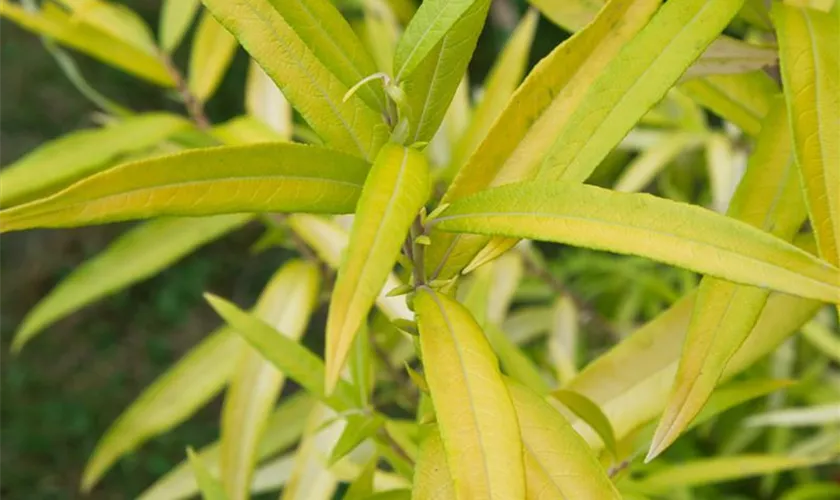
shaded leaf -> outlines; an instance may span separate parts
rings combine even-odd
[[[551,396],[556,399],[572,412],[580,418],[596,432],[604,444],[606,449],[613,457],[617,457],[617,451],[615,435],[610,422],[597,405],[587,397],[574,391],[562,389],[559,389],[551,392]]]
[[[680,90],[704,107],[726,120],[736,125],[749,135],[757,136],[760,131],[762,122],[769,112],[773,98],[779,91],[779,87],[768,74],[762,71],[756,71],[748,73],[733,75],[714,75],[688,81],[679,86]]]
[[[725,35],[721,35],[711,43],[696,62],[690,66],[682,78],[683,81],[694,78],[711,75],[747,73],[751,71],[758,70],[774,65],[777,61],[777,53],[774,47],[754,45]]]

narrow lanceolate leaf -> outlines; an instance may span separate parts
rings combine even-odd
[[[237,369],[225,398],[221,419],[221,478],[230,499],[246,499],[250,490],[252,473],[258,457],[258,448],[272,409],[285,381],[284,374],[253,348],[247,348],[240,356]],[[276,335],[284,335],[293,341],[298,341],[304,332],[317,301],[320,277],[318,269],[314,264],[294,260],[285,264],[272,278],[257,303],[254,313],[277,330]]]
[[[333,269],[338,269],[340,265],[348,243],[348,232],[335,222],[322,217],[305,214],[291,214],[287,220],[289,227],[315,251],[319,258]],[[393,320],[401,319],[406,320],[413,318],[413,313],[408,309],[404,296],[392,297],[387,296],[387,292],[402,285],[398,278],[391,273],[387,278],[385,284],[376,299],[376,305],[388,319]]]
[[[302,434],[306,418],[316,403],[306,392],[301,391],[291,396],[284,398],[269,418],[258,451],[258,462],[274,456],[296,443]],[[184,461],[174,468],[139,495],[137,500],[155,500],[179,498],[188,498],[198,493],[198,486],[191,472],[188,462]],[[202,448],[198,454],[211,472],[217,473],[219,469],[220,449],[219,442],[215,442]]]
[[[292,108],[288,101],[277,86],[257,63],[252,60],[249,66],[246,84],[245,106],[247,113],[267,125],[281,137],[286,140],[291,140],[294,126]]]
[[[7,207],[29,201],[54,192],[84,177],[102,169],[121,155],[144,150],[153,146],[179,131],[189,128],[189,122],[178,115],[163,113],[149,113],[130,117],[103,128],[77,131],[45,144],[0,171],[0,206]]]
[[[189,88],[198,100],[205,101],[211,97],[220,83],[232,61],[237,46],[236,39],[217,22],[208,11],[203,11],[197,30],[192,42],[189,64],[188,83]]]
[[[489,9],[490,2],[486,0],[467,0],[461,2],[471,4],[468,9],[449,30],[411,75],[405,76],[401,84],[406,93],[410,116],[409,142],[422,142],[431,140],[440,126],[452,101],[456,94],[476,45]]]
[[[296,450],[292,472],[282,493],[281,500],[330,500],[334,497],[334,493],[338,480],[327,467],[327,460],[329,449],[339,437],[343,427],[343,420],[337,417],[337,413],[322,405],[316,405],[307,420],[306,429],[300,444]]]
[[[39,227],[68,227],[166,215],[193,216],[249,212],[293,212],[347,213],[354,210],[369,165],[358,158],[318,147],[278,143],[257,145],[205,148],[121,165],[87,178],[50,197],[0,211],[0,232]]]
[[[576,108],[541,166],[541,178],[582,182],[586,179],[603,159],[621,140],[647,111],[658,102],[713,40],[718,36],[743,4],[743,0],[684,0],[665,3],[639,34],[625,46],[614,62],[593,84],[587,92],[582,105]]]
[[[412,495],[412,500],[456,500],[455,492],[438,426],[433,424],[424,430],[420,446],[420,453],[415,468]]]
[[[81,487],[83,491],[89,491],[121,456],[131,451],[148,439],[172,428],[185,420],[217,394],[227,381],[235,368],[236,356],[245,345],[233,332],[226,328],[211,334],[147,388],[111,426],[98,443],[84,470]]]
[[[762,71],[756,71],[748,73],[733,75],[713,75],[688,81],[680,85],[679,89],[699,104],[737,126],[747,134],[756,137],[760,131],[762,122],[769,112],[773,98],[779,91],[779,87],[768,74]]]
[[[559,2],[554,0],[529,0],[529,3],[538,9],[545,16],[554,23],[570,32],[575,32],[585,27],[598,13],[603,6],[605,2],[604,0],[568,0]]]
[[[124,5],[100,0],[57,0],[72,12],[72,21],[76,23],[83,23],[91,26],[131,45],[151,55],[155,54],[157,50],[151,31],[143,19],[136,13]]]
[[[777,61],[777,53],[774,47],[760,46],[751,44],[732,37],[721,35],[710,44],[700,57],[683,75],[682,80],[686,80],[711,75],[734,74],[746,73],[774,65]]]
[[[274,81],[311,127],[331,146],[345,152],[372,159],[389,133],[379,111],[372,108],[361,98],[370,90],[364,89],[343,101],[344,95],[352,85],[375,71],[372,61],[365,64],[372,70],[368,73],[360,61],[365,52],[342,17],[328,1],[216,0],[202,0],[205,5],[222,25],[228,29]],[[356,58],[348,62],[349,54],[354,54]]]
[[[809,457],[791,457],[779,455],[737,455],[733,456],[683,462],[677,465],[664,468],[641,479],[636,484],[646,492],[665,492],[673,488],[686,487],[712,484],[793,469],[813,467],[828,461],[822,457],[815,458]]]
[[[659,454],[676,439],[699,412],[711,394],[727,363],[747,337],[767,302],[769,291],[761,288],[747,287],[707,276],[701,281],[679,368],[668,404],[661,420],[648,455],[648,460]],[[807,216],[800,188],[800,179],[793,159],[790,134],[783,100],[777,99],[774,107],[764,124],[746,172],[731,202],[728,215],[788,241],[796,234]]]
[[[707,136],[705,134],[686,132],[675,132],[665,136],[655,144],[646,149],[626,167],[624,171],[615,184],[614,190],[624,192],[635,192],[643,190],[663,170],[676,158],[687,150],[700,145]]]
[[[572,412],[589,425],[598,435],[604,444],[607,451],[615,457],[617,453],[615,434],[608,419],[599,408],[597,404],[585,396],[574,391],[563,389],[559,389],[552,392],[551,396],[556,399]]]
[[[243,311],[233,304],[211,294],[206,294],[205,298],[219,315],[240,335],[286,376],[294,380],[314,397],[325,403],[337,411],[345,411],[355,406],[355,398],[353,388],[344,381],[339,381],[334,394],[328,397],[324,390],[324,366],[321,360],[308,349],[283,335],[278,335],[275,329],[260,319]]]
[[[571,426],[568,421],[542,397],[524,387],[512,382],[506,383],[514,404],[522,435],[527,486],[527,498],[592,499],[620,499],[621,497],[595,456],[581,437]]]
[[[840,270],[787,242],[749,225],[699,207],[643,194],[618,193],[593,186],[561,182],[532,181],[495,188],[452,203],[436,221],[436,226],[441,230],[544,240],[630,255],[637,255],[731,281],[775,290],[833,303],[840,302]]]
[[[394,73],[397,80],[401,82],[409,77],[453,28],[460,18],[476,3],[489,4],[489,0],[430,0],[422,3],[412,18],[396,47],[394,63]]]
[[[198,8],[200,4],[200,0],[164,0],[161,10],[159,30],[159,35],[160,45],[164,52],[169,53],[173,52],[179,45],[192,22]]]
[[[222,485],[219,481],[209,470],[200,458],[196,454],[192,448],[187,448],[187,454],[189,462],[202,496],[203,500],[227,500],[228,498]]]
[[[13,349],[19,350],[39,332],[61,318],[107,295],[124,288],[155,274],[201,246],[245,224],[250,218],[246,215],[226,215],[206,218],[176,218],[155,220],[130,230],[121,236],[104,250],[78,267],[32,309],[24,319],[13,342]]]
[[[498,367],[498,361],[480,328],[467,310],[455,301],[423,287],[415,298],[424,368],[441,433],[447,462],[451,473],[457,498],[466,500],[475,498],[498,499],[525,498],[524,472],[522,458],[522,444],[516,413]]]
[[[8,19],[26,29],[53,39],[60,43],[68,46],[127,72],[156,84],[169,87],[174,86],[173,79],[160,59],[137,47],[116,38],[87,24],[74,22],[71,14],[57,8],[51,9],[49,16],[38,13],[28,12],[17,4],[4,0],[0,2],[0,15]]]
[[[339,270],[329,309],[326,334],[327,391],[331,391],[338,379],[357,330],[368,313],[394,265],[413,221],[428,197],[430,188],[428,165],[423,154],[413,149],[391,144],[382,148],[368,176],[358,203],[346,256]]]
[[[804,8],[797,8],[774,3],[772,14],[779,42],[782,78],[793,136],[796,159],[800,169],[811,222],[817,239],[820,257],[833,264],[840,265],[840,164],[840,71],[840,10],[835,8],[830,14]]]
[[[469,124],[456,145],[451,160],[455,169],[459,168],[465,162],[478,146],[504,108],[520,82],[525,71],[532,41],[536,30],[538,15],[535,10],[530,10],[520,22],[516,29],[511,35],[487,79],[481,99],[476,107]]]
[[[613,0],[592,24],[559,46],[539,63],[516,91],[475,152],[461,168],[444,197],[446,203],[477,192],[491,186],[514,182],[532,177],[555,137],[561,132],[570,114],[581,102],[586,91],[628,42],[642,29],[660,4],[659,0],[636,0],[632,2]],[[487,238],[448,235],[435,233],[426,254],[427,273],[433,278],[448,279],[462,270],[486,243]]]
[[[830,425],[840,423],[840,404],[827,404],[808,407],[798,408],[791,408],[763,413],[751,416],[745,421],[745,425],[753,427],[758,426],[789,427],[817,426]]]

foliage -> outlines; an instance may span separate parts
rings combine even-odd
[[[840,301],[840,77],[836,2],[697,0],[531,2],[539,12],[572,34],[524,74],[537,25],[536,9],[524,14],[482,88],[475,94],[464,73],[491,10],[488,0],[249,0],[164,1],[158,43],[143,20],[122,5],[99,0],[15,3],[0,0],[0,13],[22,27],[167,89],[183,102],[186,116],[136,112],[103,97],[77,73],[67,75],[103,111],[102,128],[77,132],[45,145],[0,172],[0,232],[147,219],[72,273],[23,322],[13,345],[19,350],[59,318],[160,271],[195,249],[250,222],[266,228],[258,247],[286,246],[298,254],[275,272],[251,312],[209,293],[205,298],[227,325],[209,335],[139,397],[102,438],[82,477],[82,490],[90,490],[123,455],[182,422],[224,389],[219,442],[196,451],[144,493],[142,498],[243,498],[280,488],[283,498],[513,499],[518,498],[715,498],[738,493],[814,498],[832,489],[819,467],[837,462],[838,347],[833,316]],[[243,116],[215,125],[203,113],[237,51],[237,41],[251,57]],[[197,17],[186,78],[170,57]],[[314,327],[326,343],[323,358],[299,342]],[[739,489],[722,483],[760,474],[762,483]],[[322,301],[328,304],[325,329],[312,325]],[[72,57],[50,44],[66,71],[73,69]]]

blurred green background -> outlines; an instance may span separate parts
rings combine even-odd
[[[0,246],[0,335],[3,339],[0,354],[2,449],[0,498],[25,500],[82,498],[78,485],[85,462],[106,429],[140,391],[220,322],[200,296],[206,290],[215,291],[243,305],[251,304],[270,275],[287,255],[279,249],[248,255],[261,230],[252,224],[223,240],[210,244],[156,277],[90,306],[50,327],[19,354],[10,354],[9,344],[22,318],[41,298],[77,265],[100,251],[129,225],[120,224],[71,230],[31,231],[3,236]],[[37,37],[4,20],[0,22],[0,166],[8,165],[40,144],[82,127],[93,127],[96,108],[76,91]],[[131,499],[184,458],[186,445],[199,446],[217,438],[218,400],[173,432],[153,440],[117,464],[86,499]],[[73,52],[83,74],[101,93],[135,110],[182,110],[181,106],[163,91]],[[469,71],[473,84],[482,80],[519,15],[497,7],[490,18]],[[247,56],[240,50],[219,91],[207,105],[206,112],[214,123],[241,114]],[[566,35],[542,19],[532,52],[532,64],[550,50]],[[138,12],[153,28],[158,25],[159,0],[129,0],[121,2]],[[176,64],[185,69],[190,47],[186,42],[175,55]],[[508,7],[523,10],[524,2],[503,3]]]

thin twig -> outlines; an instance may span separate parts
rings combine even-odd
[[[425,276],[424,259],[425,251],[425,246],[416,242],[417,237],[425,234],[425,229],[422,224],[420,216],[417,216],[414,221],[410,233],[410,237],[412,241],[411,247],[411,254],[409,257],[413,262],[413,270],[414,284],[415,288],[421,286],[425,285],[426,281]]]
[[[166,69],[175,82],[177,92],[178,92],[190,117],[199,129],[203,131],[209,130],[211,126],[210,122],[205,113],[203,108],[203,104],[192,92],[189,88],[184,76],[167,54],[161,53],[160,57]]]

